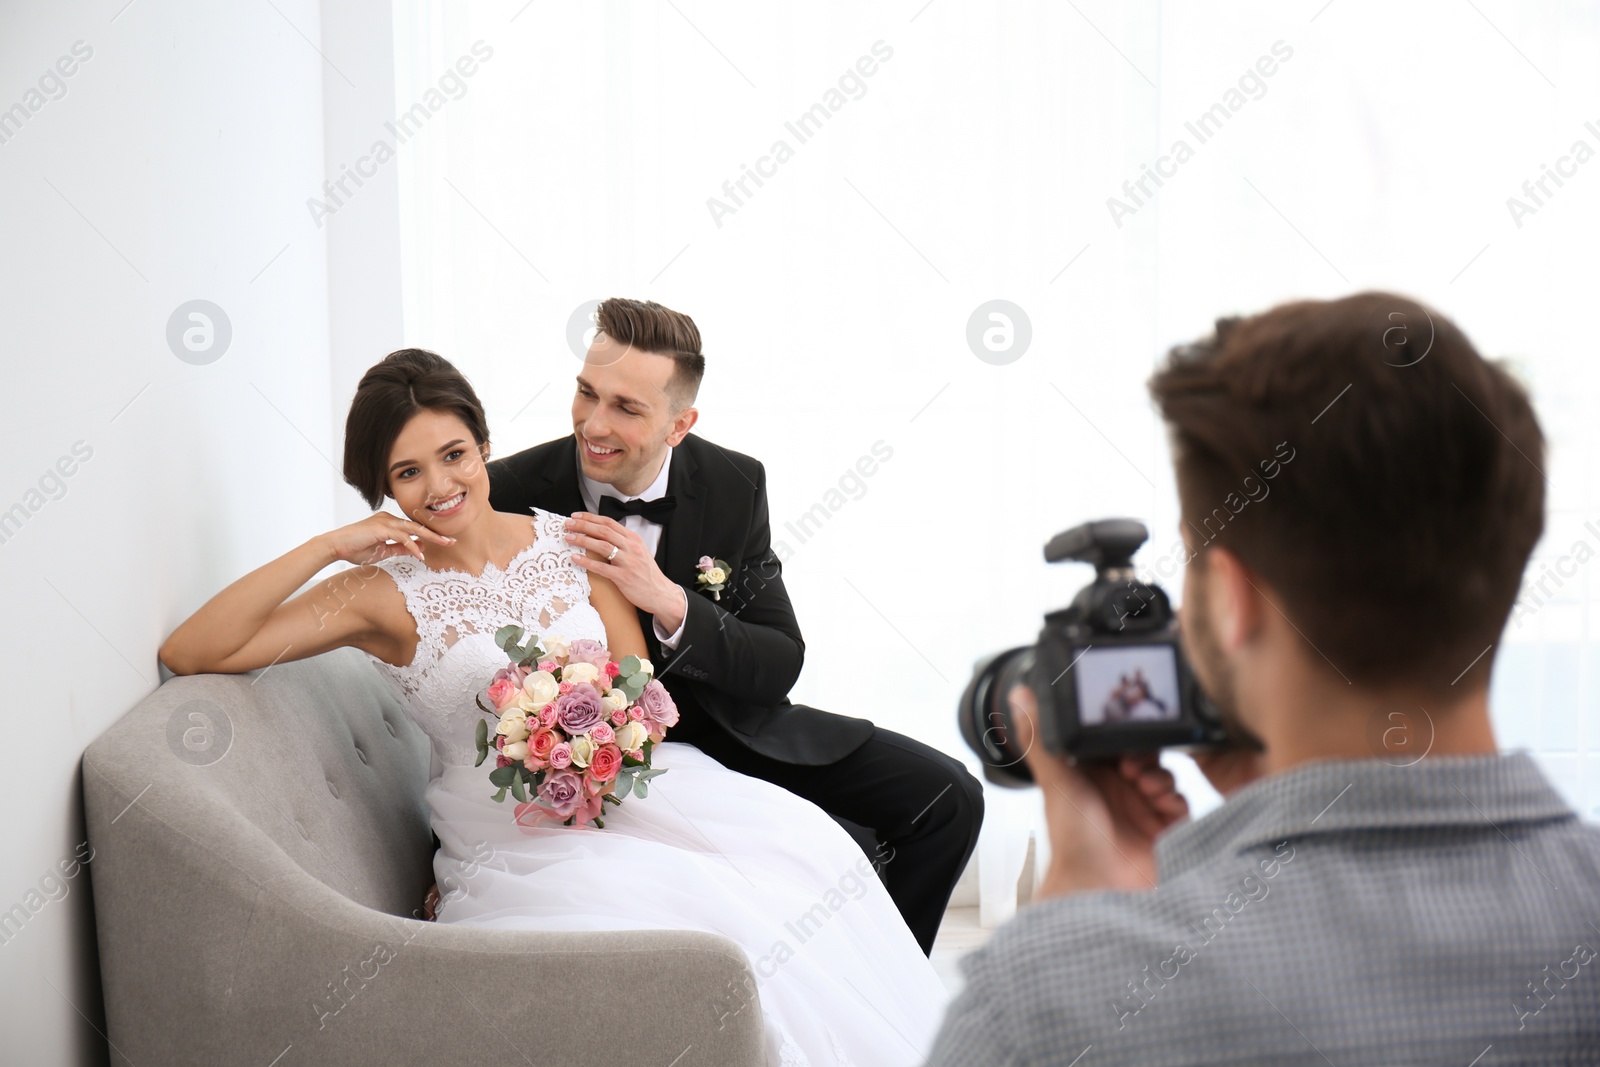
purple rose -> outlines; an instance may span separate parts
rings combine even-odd
[[[679,713],[667,689],[659,680],[651,679],[641,692],[635,704],[643,712],[644,720],[663,731],[679,722]]]
[[[550,773],[545,779],[539,790],[539,801],[558,817],[564,819],[570,816],[584,804],[586,798],[583,793],[581,774],[568,770],[559,770]]]
[[[570,736],[586,733],[605,718],[599,691],[589,683],[578,683],[568,692],[557,697],[555,704],[557,724]]]
[[[506,678],[518,687],[522,686],[529,672],[528,670],[516,664],[511,664],[497,671],[491,680],[491,684]]]
[[[592,664],[603,671],[609,659],[608,649],[599,641],[588,638],[581,638],[570,643],[568,663],[587,662]]]

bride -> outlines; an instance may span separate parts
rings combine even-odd
[[[478,694],[507,659],[492,635],[509,622],[545,637],[600,640],[615,658],[648,656],[637,613],[610,581],[574,565],[562,515],[535,508],[531,516],[495,512],[489,507],[488,434],[483,411],[470,384],[450,363],[432,353],[402,349],[370,369],[359,384],[347,420],[343,474],[374,508],[390,497],[406,519],[383,511],[312,539],[228,586],[176,629],[160,649],[160,660],[176,674],[244,672],[350,645],[363,650],[392,681],[406,709],[431,739],[430,781],[424,791],[440,846],[433,867],[442,894],[436,921],[533,930],[698,929],[723,935],[742,945],[756,974],[755,988],[717,991],[723,1012],[760,1011],[765,1019],[768,1064],[922,1064],[948,1000],[945,990],[860,847],[822,808],[776,785],[728,769],[694,746],[668,738],[653,748],[652,765],[669,772],[652,779],[649,795],[608,809],[604,827],[518,824],[511,804],[493,801],[487,765],[474,768]],[[295,596],[318,572],[339,561],[354,564]]]

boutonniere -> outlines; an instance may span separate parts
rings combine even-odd
[[[720,592],[725,586],[731,572],[731,566],[724,561],[708,556],[702,556],[697,563],[697,568],[700,572],[696,577],[697,585],[702,592],[709,591],[715,600],[720,600]]]

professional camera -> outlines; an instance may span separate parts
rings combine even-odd
[[[1208,747],[1229,743],[1216,709],[1204,694],[1181,651],[1176,619],[1165,591],[1135,578],[1131,557],[1149,536],[1145,525],[1133,519],[1107,519],[1083,524],[1055,535],[1044,549],[1046,561],[1074,560],[1093,564],[1097,573],[1067,607],[1047,614],[1037,645],[1008,649],[980,662],[960,701],[959,720],[964,739],[983,761],[986,779],[999,785],[1020,788],[1033,783],[1020,746],[1015,743],[1007,694],[1018,680],[1029,685],[1038,699],[1037,740],[1047,750],[1090,760],[1173,746]]]

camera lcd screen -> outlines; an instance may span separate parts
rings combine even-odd
[[[1180,718],[1181,709],[1175,645],[1165,643],[1118,647],[1091,647],[1080,655],[1072,670],[1076,678],[1076,691],[1080,723],[1085,726],[1113,725],[1132,722],[1170,722]]]

